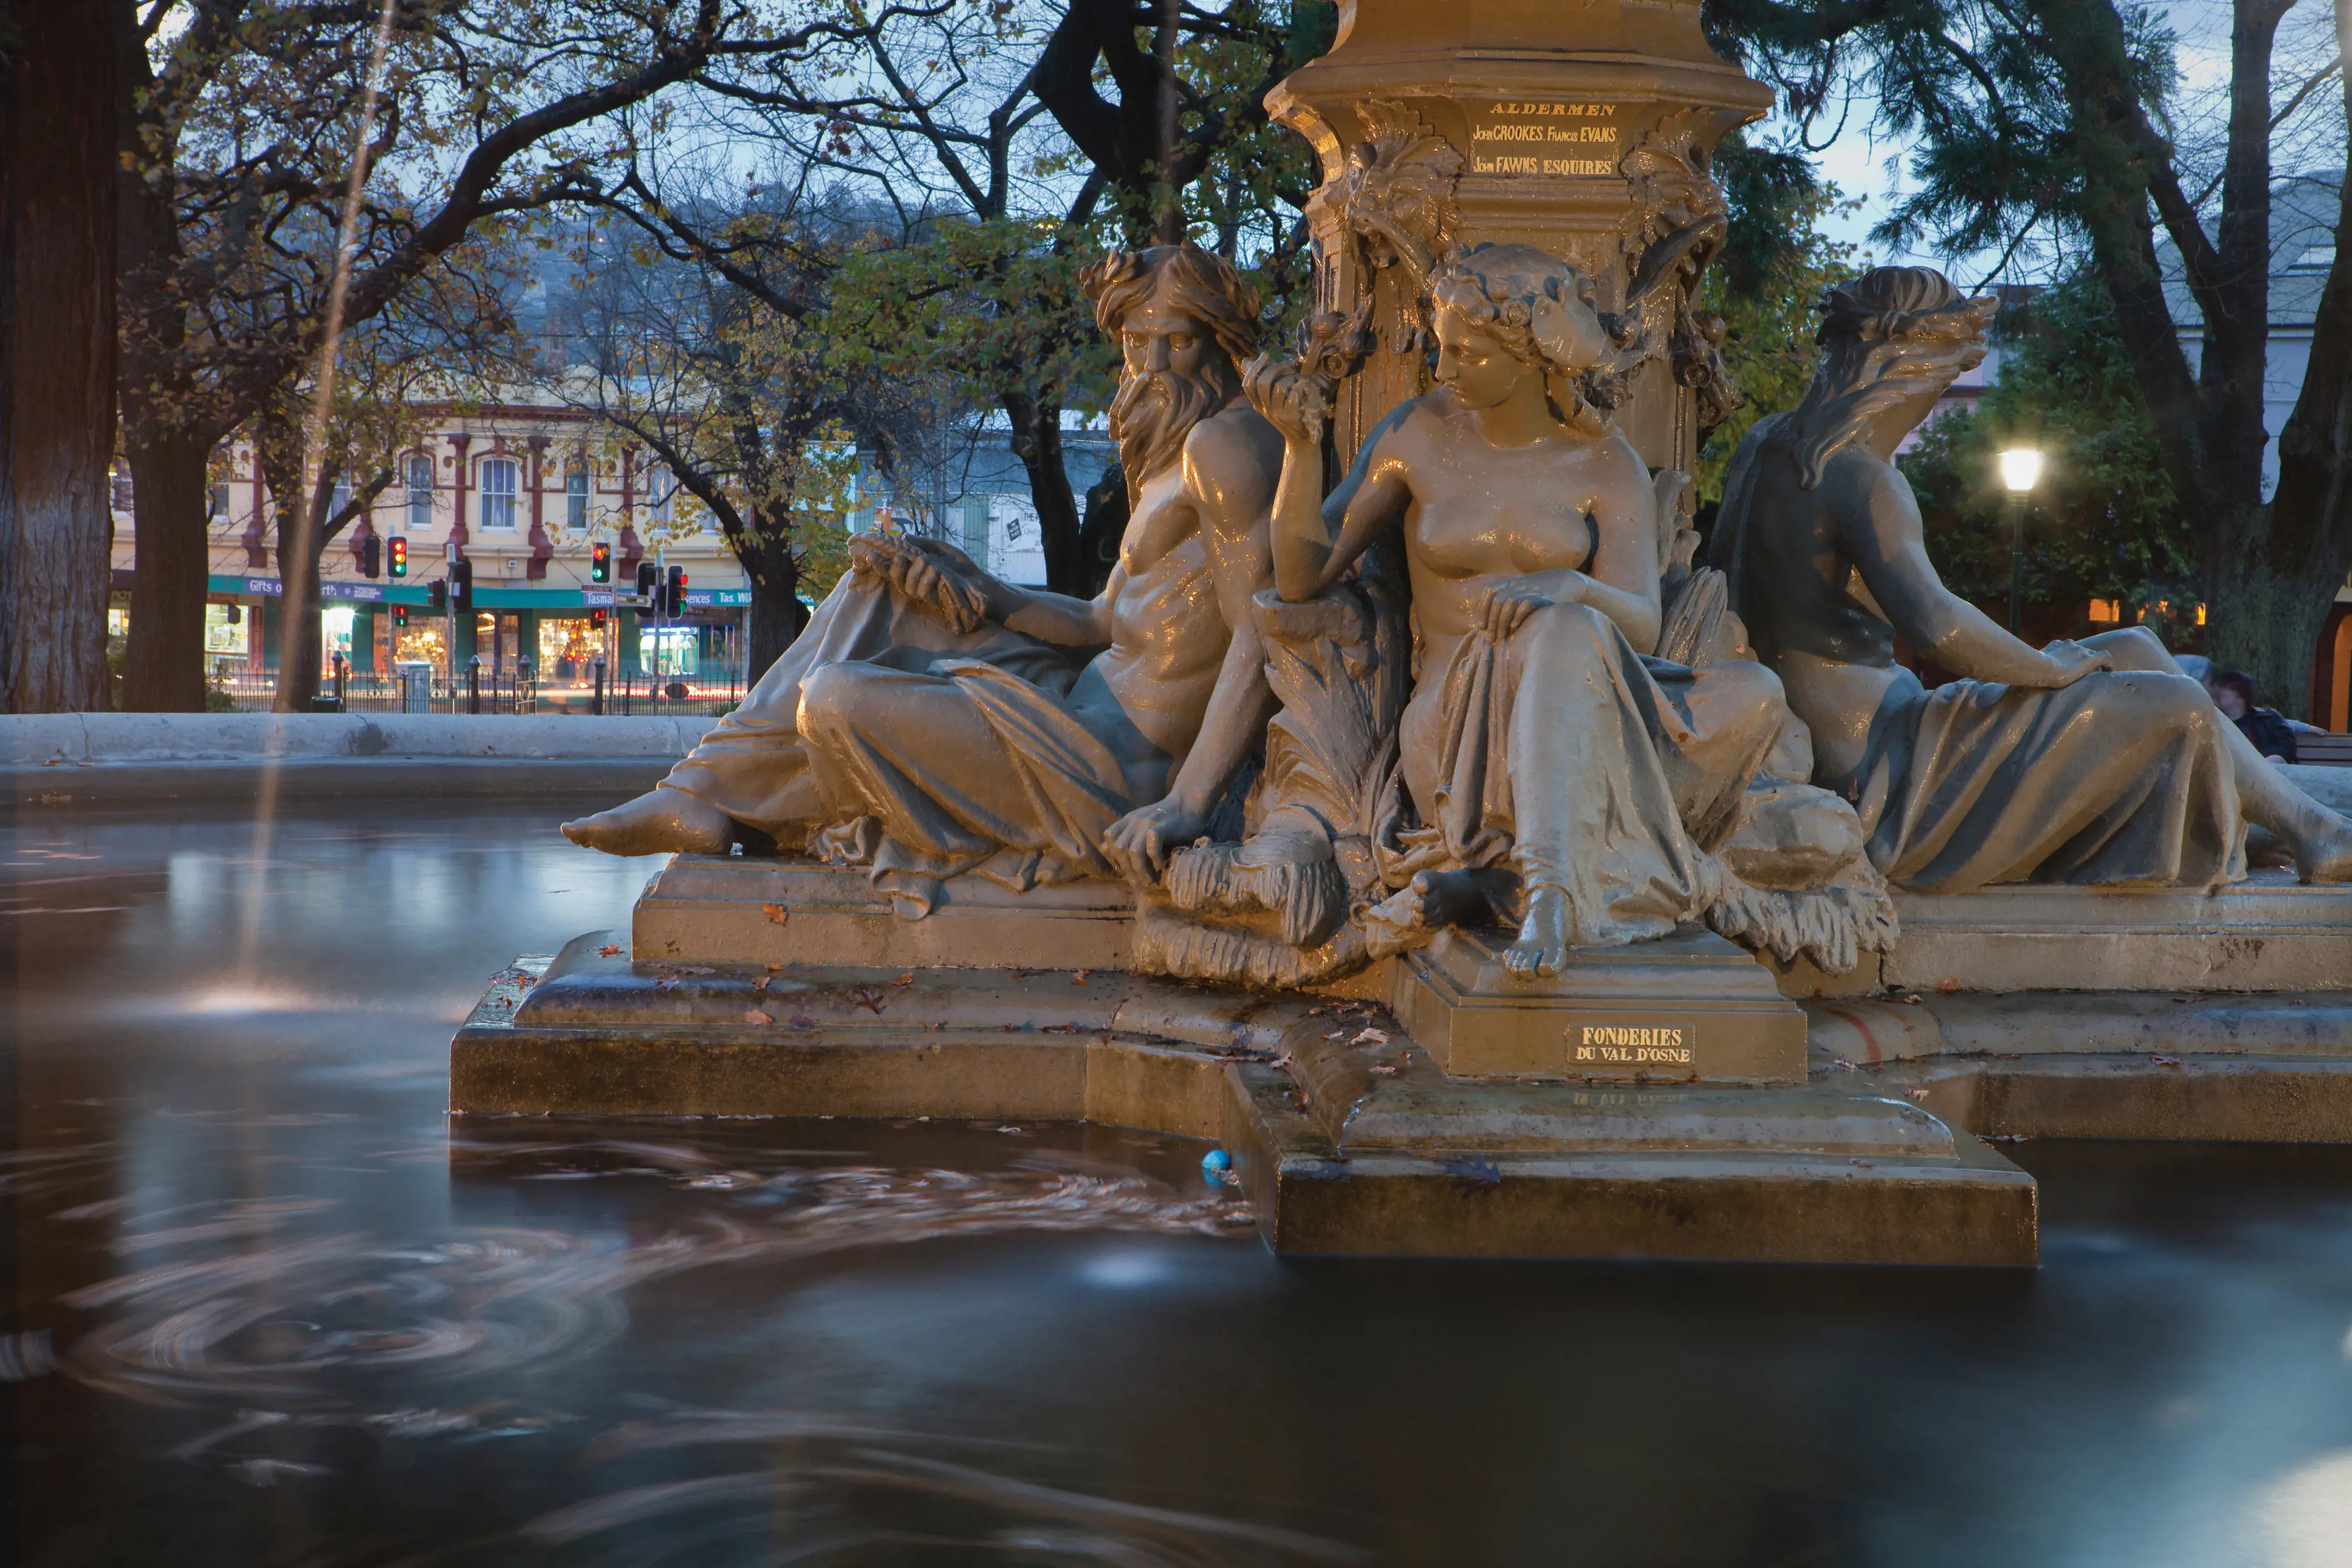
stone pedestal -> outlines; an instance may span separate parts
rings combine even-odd
[[[1271,1246],[1295,1252],[1569,1256],[2019,1265],[2035,1257],[2033,1183],[1977,1134],[2352,1142],[2352,974],[2329,958],[2352,925],[2352,890],[2304,888],[2271,877],[2212,895],[2011,888],[1940,900],[1906,899],[1903,942],[1845,994],[1784,999],[1769,967],[1702,932],[1638,947],[1579,951],[1558,978],[1520,982],[1497,970],[1504,933],[1458,933],[1338,987],[1271,994],[1130,974],[1134,910],[1125,888],[1093,883],[1019,894],[968,878],[925,920],[903,920],[862,875],[801,862],[680,856],[647,886],[630,933],[595,933],[502,976],[452,1042],[454,1113],[1084,1119],[1217,1141],[1233,1153]],[[1689,1062],[1574,1059],[1583,1029],[1685,1030]],[[1941,974],[1965,958],[1968,988],[1938,989],[1888,979]]]
[[[1702,1083],[1803,1082],[1807,1026],[1801,1010],[1780,993],[1771,976],[1741,949],[1707,931],[1695,929],[1630,947],[1573,949],[1558,977],[1521,978],[1503,967],[1504,932],[1448,931],[1431,946],[1395,961],[1391,1005],[1409,1030],[1452,1075]]]

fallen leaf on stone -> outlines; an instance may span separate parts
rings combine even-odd
[[[745,1022],[755,1026],[766,1027],[774,1021],[771,1014],[758,1009],[746,1009],[743,1017]]]
[[[600,956],[619,956],[622,950],[618,945],[606,944],[599,949]]]
[[[1276,1068],[1287,1068],[1291,1066],[1294,1059],[1290,1053],[1286,1052],[1273,1059],[1269,1065]]]
[[[1352,1044],[1380,1044],[1386,1043],[1390,1037],[1385,1031],[1376,1028],[1367,1027],[1349,1040]]]
[[[915,977],[912,971],[908,971],[896,977],[892,983],[895,987],[903,988],[911,986]]]
[[[772,903],[763,903],[761,906],[764,915],[772,923],[782,927],[788,924],[789,913],[783,906]]]
[[[1387,1076],[1394,1076],[1399,1074],[1402,1069],[1393,1065],[1384,1064],[1375,1064],[1368,1070],[1375,1075]]]
[[[676,990],[679,983],[678,979],[675,977],[666,977],[656,982],[656,990],[663,992],[670,992]]]
[[[756,993],[763,993],[767,990],[772,977],[769,975],[763,975],[754,978],[752,988]]]
[[[880,993],[873,988],[859,988],[857,1005],[864,1007],[877,1016],[884,1010]]]
[[[1074,974],[1071,984],[1083,986],[1087,984],[1090,971],[1086,969],[1079,969]]]

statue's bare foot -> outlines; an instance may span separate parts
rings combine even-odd
[[[574,843],[617,855],[642,855],[665,852],[726,854],[734,840],[734,823],[724,812],[684,790],[660,786],[620,806],[561,826],[562,833]]]
[[[2293,837],[2292,845],[2299,877],[2303,882],[2328,883],[2352,882],[2352,821],[2322,808],[2313,812],[2314,821]]]
[[[1511,973],[1522,977],[1552,977],[1559,971],[1573,936],[1573,915],[1563,889],[1538,883],[1528,890],[1526,913],[1517,940],[1506,949],[1502,959]]]
[[[1493,918],[1493,908],[1487,894],[1486,878],[1476,871],[1424,871],[1415,874],[1411,887],[1418,904],[1420,924],[1433,928],[1485,925]]]

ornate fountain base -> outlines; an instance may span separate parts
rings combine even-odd
[[[2352,894],[2263,881],[2210,898],[2012,889],[1906,910],[1906,945],[1876,966],[1874,995],[1781,995],[1823,988],[1818,976],[1775,973],[1703,933],[1634,949],[1583,951],[1557,980],[1523,984],[1499,972],[1489,938],[1465,933],[1319,992],[1261,993],[1142,977],[1126,970],[1133,914],[1123,891],[1091,883],[1018,894],[966,878],[927,919],[901,920],[860,875],[790,862],[682,856],[648,885],[629,934],[594,933],[502,975],[452,1043],[451,1110],[463,1113],[729,1115],[1099,1121],[1219,1141],[1231,1152],[1271,1246],[1298,1253],[1612,1257],[2022,1266],[2036,1260],[2035,1185],[1983,1139],[2037,1135],[2352,1142],[2352,992],[2285,988],[2315,973],[2352,976]],[[1995,987],[2001,966],[2047,986],[2047,946],[2070,942],[2088,991]],[[1940,971],[1924,994],[1904,984],[1966,956],[1971,987]],[[2231,991],[2133,988],[2156,977]]]

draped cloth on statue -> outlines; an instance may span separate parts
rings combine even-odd
[[[825,665],[805,680],[800,719],[812,773],[836,825],[819,846],[827,858],[870,864],[875,881],[928,911],[938,893],[924,882],[975,872],[1023,892],[1040,883],[1118,875],[1100,852],[1108,829],[1137,804],[1118,756],[1065,705],[1071,676],[1036,684],[990,662],[940,656],[922,673],[856,661]]]
[[[2244,840],[2234,773],[2221,728],[2228,723],[2193,680],[2146,670],[2090,673],[2061,690],[2037,690],[1962,679],[1927,692],[1907,675],[1892,688],[1874,719],[1864,763],[1848,779],[1822,781],[1854,801],[1869,835],[1869,858],[1897,886],[1929,892],[1965,892],[1991,883],[2030,881],[2116,886],[2168,884],[2211,887],[2244,876]]]
[[[1775,677],[1758,664],[1728,660],[1697,671],[1636,653],[1606,616],[1580,604],[1538,609],[1503,643],[1477,632],[1460,642],[1444,675],[1440,702],[1444,726],[1437,787],[1417,835],[1420,862],[1473,868],[1507,862],[1527,886],[1553,885],[1568,894],[1580,943],[1606,946],[1655,938],[1702,914],[1721,895],[1727,874],[1709,851],[1738,825],[1746,789],[1790,722]]]
[[[1099,850],[1106,830],[1137,803],[1118,758],[1068,709],[1065,698],[1080,674],[1065,651],[991,622],[968,634],[856,575],[845,577],[798,638],[731,713],[664,779],[793,849],[804,846],[832,862],[862,864],[913,914],[926,913],[938,900],[937,880],[972,871],[1018,889],[1085,876],[1114,876]]]

